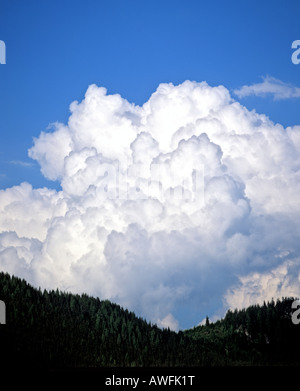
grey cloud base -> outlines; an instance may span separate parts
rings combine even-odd
[[[286,129],[279,124],[274,124],[267,116],[251,112],[234,100],[223,86],[211,87],[206,84],[187,81],[180,85],[162,84],[142,107],[131,104],[118,95],[108,95],[104,87],[89,86],[83,101],[71,103],[69,124],[55,124],[51,132],[42,132],[29,151],[29,156],[39,162],[44,177],[61,182],[62,191],[35,189],[27,183],[0,191],[0,269],[26,279],[37,286],[87,293],[115,301],[153,322],[174,329],[193,326],[205,316],[199,309],[211,310],[210,317],[218,316],[229,307],[238,307],[282,296],[300,296],[299,218],[300,212],[300,126]]]

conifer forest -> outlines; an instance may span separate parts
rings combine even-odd
[[[79,295],[55,290],[49,291],[34,288],[25,281],[5,273],[0,273],[0,299],[6,303],[6,326],[1,328],[1,355],[7,365],[39,368],[155,367],[251,366],[299,365],[300,333],[300,326],[292,322],[292,303],[295,298],[284,298],[259,305],[254,305],[242,310],[228,311],[223,319],[213,322],[206,320],[206,324],[187,330],[176,332],[160,328],[138,317],[133,313],[107,300],[91,297],[85,294]]]

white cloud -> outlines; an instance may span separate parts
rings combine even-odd
[[[161,320],[159,319],[157,323],[158,326],[162,328],[170,328],[170,330],[178,331],[179,327],[178,322],[173,316],[172,314],[168,314]]]
[[[20,185],[4,190],[0,190],[0,232],[6,232],[11,231],[22,237],[34,238],[43,241],[46,237],[49,229],[55,217],[64,214],[68,208],[62,192],[58,192],[46,188],[40,189],[32,189],[31,185],[25,182]]]
[[[50,133],[42,132],[39,137],[34,139],[34,148],[32,148],[28,151],[29,157],[38,161],[41,167],[41,171],[45,177],[51,180],[55,180],[59,179],[63,176],[64,162],[65,157],[72,151],[72,141],[67,127],[59,123],[53,124],[54,132]]]
[[[275,100],[287,99],[296,98],[300,98],[300,88],[293,85],[289,83],[286,83],[280,80],[270,76],[265,76],[267,77],[263,77],[263,82],[250,85],[246,85],[241,87],[240,89],[237,89],[233,92],[240,98],[252,95],[259,96],[273,95]]]
[[[28,153],[40,164],[42,173],[49,179],[60,181],[62,190],[34,189],[27,183],[0,191],[0,268],[27,279],[37,286],[65,289],[75,292],[85,292],[115,301],[153,322],[174,329],[193,326],[207,314],[211,318],[222,310],[222,296],[228,305],[255,300],[251,283],[253,276],[270,275],[285,262],[299,255],[299,239],[300,126],[285,128],[278,124],[274,125],[266,116],[251,112],[230,97],[228,90],[222,86],[212,88],[206,84],[187,81],[180,85],[161,84],[148,101],[141,107],[129,103],[118,95],[107,95],[105,88],[90,86],[83,101],[72,103],[68,124],[55,124],[51,131],[41,133]],[[264,296],[268,285],[260,284],[259,296]],[[291,267],[281,277],[286,281],[291,278]],[[277,293],[290,292],[285,284]],[[189,316],[187,322],[180,313],[183,309]],[[296,263],[292,272],[300,270],[300,265]],[[240,281],[244,281],[242,290],[238,288]]]
[[[241,309],[254,304],[258,304],[262,305],[264,301],[267,302],[277,298],[288,297],[300,298],[300,262],[298,258],[293,260],[287,260],[278,266],[268,272],[260,273],[255,272],[239,278],[239,284],[229,289],[225,297],[226,308],[234,309]]]

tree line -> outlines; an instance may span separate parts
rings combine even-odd
[[[117,367],[174,367],[246,365],[299,365],[298,355],[300,344],[300,327],[291,322],[291,304],[294,298],[286,298],[241,310],[229,311],[223,319],[211,324],[207,318],[206,324],[189,330],[175,332],[168,329],[161,329],[114,303],[84,294],[79,295],[57,290],[43,290],[34,288],[24,280],[5,273],[0,273],[0,299],[6,303],[6,325],[1,328],[1,357],[6,365],[38,368]]]

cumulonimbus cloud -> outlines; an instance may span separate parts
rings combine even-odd
[[[272,95],[275,100],[279,100],[295,98],[300,98],[300,88],[289,83],[286,83],[276,78],[269,76],[265,76],[267,77],[263,77],[263,81],[261,83],[257,83],[250,85],[245,85],[238,89],[235,89],[234,92],[239,98],[243,98],[252,95],[257,96],[261,96]]]
[[[89,87],[82,102],[75,102],[70,105],[71,114],[67,124],[55,123],[51,131],[41,133],[29,151],[29,156],[38,162],[45,178],[60,181],[62,190],[34,189],[27,183],[0,191],[0,261],[1,269],[23,277],[37,286],[88,293],[112,300],[165,327],[192,327],[207,315],[211,316],[231,305],[251,302],[265,295],[267,276],[277,274],[272,291],[285,295],[279,287],[293,275],[299,277],[300,227],[300,126],[286,128],[271,121],[267,116],[248,110],[233,99],[225,86],[212,87],[205,83],[187,81],[179,85],[161,84],[143,106],[137,106],[116,95],[108,95],[104,88],[93,85]],[[300,295],[300,289],[295,286],[293,293]],[[259,292],[253,293],[254,284]]]

